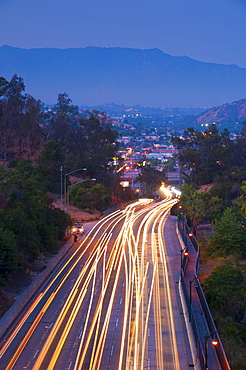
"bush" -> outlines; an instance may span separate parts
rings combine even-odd
[[[210,306],[220,312],[221,316],[229,315],[236,320],[241,316],[241,320],[243,314],[246,302],[246,289],[244,285],[244,279],[242,274],[240,270],[229,265],[220,265],[213,270],[210,276],[206,278],[203,287],[206,297]]]
[[[242,257],[246,255],[246,228],[242,222],[239,208],[235,207],[231,207],[226,209],[223,213],[222,217],[214,222],[213,230],[214,234],[210,237],[209,249],[219,256],[237,255]]]

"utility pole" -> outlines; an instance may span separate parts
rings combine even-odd
[[[63,181],[62,182],[63,176],[62,174],[63,170],[63,166],[61,166],[60,169],[60,208],[63,209],[63,203],[62,199],[63,195],[63,189],[62,185]]]

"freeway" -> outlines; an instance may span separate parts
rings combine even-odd
[[[164,200],[159,202],[143,199],[129,205],[124,209],[116,211],[98,221],[83,239],[79,246],[73,247],[34,298],[12,330],[6,337],[0,351],[0,368],[8,370],[15,369],[51,370],[64,369],[85,370],[90,369],[97,370],[141,370],[145,369],[156,370],[176,370],[180,368],[174,326],[171,297],[169,285],[164,238],[164,226],[169,210],[178,201],[169,196]]]

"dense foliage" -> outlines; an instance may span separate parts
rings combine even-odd
[[[205,291],[208,302],[215,308],[222,311],[225,317],[228,315],[232,316],[235,320],[244,313],[245,303],[246,305],[246,300],[244,282],[243,274],[239,269],[234,267],[230,265],[221,265],[214,269],[210,276],[206,280],[203,286]]]
[[[22,268],[36,259],[41,253],[58,249],[59,241],[63,239],[66,229],[71,222],[68,214],[57,208],[53,208],[51,200],[47,194],[53,193],[59,196],[66,190],[70,189],[71,200],[82,208],[94,208],[103,209],[108,206],[114,181],[112,168],[110,162],[117,149],[117,133],[112,130],[105,114],[98,111],[82,112],[73,104],[66,93],[59,94],[57,102],[53,107],[45,110],[42,103],[25,93],[25,86],[22,78],[15,75],[8,81],[0,76],[0,161],[4,166],[0,168],[0,283],[1,285],[11,271]],[[91,186],[85,186],[84,179],[97,179]],[[72,181],[69,173],[76,173],[76,179]],[[72,186],[81,182],[78,186]]]
[[[240,214],[238,207],[230,207],[225,210],[222,215],[221,218],[215,221],[213,227],[213,233],[210,237],[209,246],[209,252],[219,256],[228,256],[233,254],[242,258],[246,258],[246,232],[245,221]]]
[[[63,239],[66,227],[70,225],[70,217],[59,209],[51,207],[50,200],[45,193],[41,191],[38,185],[29,172],[29,179],[27,173],[22,174],[18,169],[18,164],[16,169],[5,170],[2,166],[0,169],[0,223],[1,227],[0,246],[0,281],[2,284],[8,273],[18,268],[23,268],[30,262],[36,259],[40,254],[46,251],[57,250],[58,246],[58,241]],[[25,168],[22,162],[21,168]]]
[[[58,95],[58,100],[54,108],[50,113],[46,113],[44,128],[46,136],[46,141],[54,141],[60,148],[60,165],[63,164],[65,174],[78,168],[86,168],[91,178],[97,178],[98,181],[110,186],[110,180],[107,184],[108,175],[111,169],[108,164],[114,155],[118,147],[116,140],[118,134],[112,130],[105,114],[98,111],[93,111],[86,113],[80,114],[78,107],[71,104],[71,101],[65,93]]]
[[[197,131],[193,128],[190,128],[184,131],[185,138],[175,137],[172,138],[172,142],[179,150],[178,159],[183,171],[182,171],[185,182],[201,185],[210,183],[214,181],[218,178],[222,178],[226,181],[232,179],[239,181],[241,181],[245,178],[246,170],[246,122],[244,122],[242,132],[236,136],[235,140],[231,140],[229,131],[225,130],[220,134],[215,124],[210,125],[204,132]]]
[[[136,180],[140,182],[140,183],[144,183],[146,187],[146,196],[151,198],[153,196],[153,192],[156,191],[157,188],[161,186],[162,182],[165,182],[166,178],[166,174],[165,171],[160,171],[153,167],[149,165],[147,165],[141,167],[141,175],[138,176]]]
[[[194,235],[196,235],[197,226],[200,220],[201,221],[205,216],[205,203],[202,194],[198,193],[198,191],[190,185],[184,184],[182,188],[182,205],[189,220],[192,225]]]
[[[245,269],[243,271],[241,266],[234,266],[228,261],[214,269],[209,277],[207,277],[203,286],[206,296],[208,302],[212,311],[213,316],[229,360],[232,369],[237,370],[242,370],[246,368],[246,358],[245,354],[246,342],[246,309]]]
[[[24,83],[22,78],[14,75],[9,82],[2,78],[0,80],[0,159],[6,161],[16,158],[26,157],[32,160],[34,153],[40,149],[44,139],[41,127],[42,119],[42,103],[30,96],[24,93],[25,88]]]
[[[41,179],[47,177],[46,186],[49,191],[58,191],[59,183],[59,176],[54,180],[62,164],[64,175],[76,169],[86,167],[90,178],[95,178],[106,185],[110,185],[110,173],[111,169],[108,164],[118,148],[116,140],[118,134],[112,130],[105,114],[98,111],[82,112],[72,104],[71,100],[65,92],[58,95],[57,103],[52,108],[45,110],[41,102],[24,93],[25,86],[22,78],[14,75],[10,82],[1,77],[0,82],[0,159],[6,163],[14,159],[26,158],[34,162],[38,161],[38,168]],[[43,152],[40,158],[40,151]]]
[[[71,187],[70,193],[74,204],[75,205],[80,208],[90,209],[94,209],[103,210],[109,205],[111,197],[109,196],[111,195],[110,190],[103,185],[104,184],[96,183],[96,185],[93,181],[89,180],[88,181],[81,183],[76,184],[76,186]]]

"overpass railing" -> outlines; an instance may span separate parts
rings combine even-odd
[[[199,263],[200,249],[199,244],[196,239],[186,221],[185,214],[181,220],[178,214],[178,229],[184,244],[188,246],[187,235],[190,234],[189,239],[189,243],[192,243],[196,251],[196,259],[194,275],[196,280],[194,285],[196,290],[197,295],[205,317],[207,326],[210,333],[214,333],[214,337],[219,343],[214,347],[222,370],[229,370],[231,369],[229,364],[221,341],[218,333],[213,319],[207,302],[202,288],[198,277]],[[189,307],[190,322],[192,327],[194,337],[198,352],[198,355],[202,369],[206,369],[206,349],[204,345],[201,340],[197,326],[196,317],[194,314],[193,305],[192,307],[191,297],[189,296],[187,283],[185,278],[187,269],[188,258],[183,257],[183,262],[180,274],[180,281],[185,301],[186,306]]]

